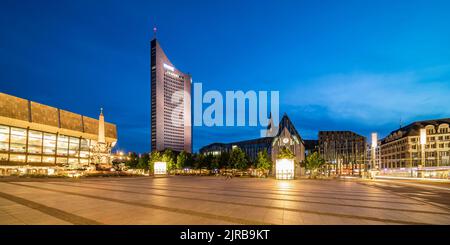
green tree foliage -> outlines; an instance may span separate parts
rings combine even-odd
[[[278,155],[278,159],[294,159],[295,157],[295,156],[292,152],[288,147],[282,147]]]
[[[175,156],[173,152],[170,148],[169,148],[165,150],[162,156],[162,161],[167,163],[167,169],[168,171],[172,170],[175,166]]]
[[[136,167],[136,168],[141,169],[143,169],[148,170],[149,166],[148,164],[149,160],[149,154],[147,153],[143,153],[145,154],[141,154],[141,156],[139,158],[138,163]]]
[[[128,157],[129,159],[125,162],[126,166],[128,166],[130,168],[136,168],[139,163],[139,157],[136,152],[131,152]]]
[[[147,163],[149,167],[149,169],[152,173],[154,170],[154,163],[160,161],[162,161],[162,157],[161,153],[157,151],[153,151],[153,153],[152,151],[147,162]]]
[[[317,173],[317,170],[322,167],[325,163],[324,159],[320,156],[318,152],[315,152],[313,153],[307,157],[305,161],[306,167],[311,172],[310,177],[315,177]]]
[[[186,157],[185,167],[191,167],[191,169],[194,165],[194,158],[193,154],[189,153],[187,153],[187,159]]]
[[[265,148],[263,151],[259,151],[257,155],[256,164],[256,168],[263,170],[268,170],[271,168],[272,164],[272,162],[268,155],[267,151]]]
[[[219,168],[227,168],[229,164],[230,154],[227,152],[223,152],[219,155],[218,160]]]
[[[183,151],[179,154],[178,154],[175,168],[178,169],[182,169],[187,165],[188,157],[189,154],[185,151]]]
[[[199,153],[200,154],[194,154],[193,161],[193,167],[196,169],[200,169],[202,167],[204,160],[204,155]]]
[[[212,160],[210,164],[210,168],[211,170],[218,169],[219,167],[219,162],[220,156],[213,156]]]
[[[203,160],[201,166],[201,168],[205,168],[205,167],[210,169],[212,168],[212,164],[214,160],[214,156],[211,154],[206,154],[205,156],[204,154]]]
[[[240,149],[239,147],[235,147],[232,151],[230,155],[230,157],[229,164],[230,164],[232,168],[240,169],[242,170],[247,168],[248,167],[248,163],[245,152]]]

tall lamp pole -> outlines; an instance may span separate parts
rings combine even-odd
[[[426,130],[427,129],[423,128],[421,129],[420,130],[420,136],[421,154],[421,165],[425,167],[426,167],[425,156],[425,146],[427,142],[427,139]]]
[[[371,164],[370,168],[373,169],[378,170],[378,167],[376,163],[376,150],[378,143],[377,133],[375,132],[374,131],[371,135]]]

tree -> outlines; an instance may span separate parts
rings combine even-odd
[[[166,162],[167,166],[167,170],[169,171],[175,167],[175,157],[173,151],[169,148],[167,148],[164,152],[162,156],[162,162]]]
[[[317,169],[321,168],[325,163],[325,160],[320,156],[318,152],[314,152],[306,158],[305,162],[306,166],[307,169],[311,171],[310,176],[311,177],[315,178],[317,173]]]
[[[193,167],[194,165],[194,158],[193,154],[189,153],[187,153],[187,159],[186,157],[185,167]]]
[[[186,166],[188,159],[188,154],[187,152],[183,150],[177,157],[176,168],[177,169],[182,169]]]
[[[235,147],[232,151],[230,155],[230,158],[229,163],[231,166],[232,167],[238,169],[242,169],[240,170],[247,168],[248,161],[247,163],[247,161],[245,152],[242,151],[239,147]]]
[[[136,152],[131,152],[128,156],[126,163],[125,161],[126,166],[128,166],[130,168],[136,168],[139,163],[139,157]]]
[[[257,155],[256,164],[256,168],[263,170],[268,170],[271,168],[272,164],[272,162],[268,155],[267,151],[265,148],[263,151],[259,151]]]
[[[198,154],[195,154],[193,163],[193,167],[196,169],[200,169],[202,167],[204,160],[205,156],[201,153],[196,153]]]
[[[203,160],[201,162],[201,168],[206,168],[204,167],[212,169],[212,163],[214,160],[214,156],[211,154],[206,154],[203,156]]]
[[[281,159],[294,159],[295,157],[295,156],[292,152],[288,147],[282,147],[278,155],[278,158]]]
[[[152,172],[154,171],[154,163],[157,162],[162,161],[162,157],[161,153],[157,151],[152,151],[154,152],[151,152],[150,156],[147,162],[147,164],[151,173]]]
[[[149,159],[149,154],[147,153],[143,153],[145,154],[141,154],[139,158],[138,163],[136,166],[136,168],[141,169],[145,169],[146,171],[149,167],[148,163]]]
[[[213,170],[218,169],[219,167],[219,156],[210,155],[209,159],[208,157],[209,165],[210,169]]]
[[[219,168],[224,168],[228,167],[230,156],[231,155],[227,152],[222,152],[220,155],[218,160]]]

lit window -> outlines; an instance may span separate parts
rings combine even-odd
[[[8,154],[6,153],[0,153],[0,160],[1,162],[5,162],[8,161]]]
[[[39,156],[29,155],[27,159],[27,162],[30,163],[41,163],[41,156]]]
[[[1,125],[0,126],[0,151],[8,151],[9,149],[9,127]]]
[[[51,157],[45,156],[42,158],[42,162],[47,163],[54,163],[55,161],[55,157]]]
[[[68,163],[71,164],[78,164],[79,162],[78,158],[69,158]]]
[[[24,163],[26,158],[25,155],[17,154],[10,154],[10,162],[19,162]]]
[[[68,159],[63,157],[58,157],[56,162],[59,164],[66,164],[68,161]]]

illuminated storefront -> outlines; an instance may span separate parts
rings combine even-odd
[[[276,162],[275,170],[276,172],[275,177],[276,175],[276,179],[281,179],[285,180],[294,179],[295,168],[294,159],[277,159]]]
[[[68,165],[74,168],[83,166],[89,164],[90,152],[90,146],[96,143],[96,141],[79,137],[73,137],[66,135],[50,133],[22,128],[0,125],[0,152],[0,161],[4,163],[16,164],[21,165],[26,163],[31,165],[36,164],[43,164]]]
[[[167,173],[167,163],[165,162],[155,162],[154,165],[154,175],[166,175]]]

